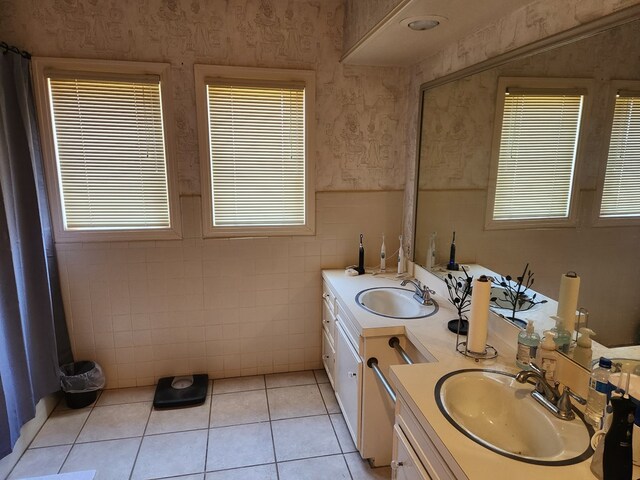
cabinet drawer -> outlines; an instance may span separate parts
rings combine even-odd
[[[335,326],[336,318],[333,312],[329,306],[326,301],[322,303],[322,318],[323,326],[326,332],[328,337],[333,345],[335,345]]]
[[[359,413],[359,408],[362,389],[362,361],[352,346],[350,341],[340,321],[336,322],[336,351],[335,384],[336,396],[356,448],[360,449],[360,435],[361,421]]]
[[[327,375],[332,386],[335,388],[334,380],[335,372],[335,350],[332,341],[328,338],[326,330],[323,329],[322,340],[322,359]]]
[[[335,297],[325,282],[323,282],[323,290],[322,297],[329,310],[331,314],[335,316],[336,312],[336,299]]]
[[[424,468],[433,480],[459,480],[468,479],[462,471],[457,465],[454,465],[455,473],[436,448],[433,442],[426,433],[403,399],[399,396],[398,400],[396,414],[396,427],[399,427],[409,442]]]
[[[398,425],[394,425],[393,452],[393,460],[391,466],[393,474],[392,475],[393,480],[433,480],[426,471],[417,456],[409,442]]]

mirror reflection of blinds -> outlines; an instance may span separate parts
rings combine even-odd
[[[156,81],[93,80],[85,78],[71,78],[49,77],[48,82],[60,183],[65,230],[120,230],[169,228],[170,222],[160,83]]]
[[[583,97],[581,93],[570,92],[565,94],[534,94],[517,92],[505,95],[493,215],[494,220],[568,219],[572,189]]]
[[[288,226],[305,224],[305,150],[304,117],[304,86],[289,84],[280,86],[270,85],[264,87],[247,85],[207,84],[213,216],[213,226]]]
[[[640,217],[640,93],[621,92],[616,100],[603,190],[600,217]]]

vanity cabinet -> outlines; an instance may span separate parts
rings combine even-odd
[[[394,337],[398,338],[402,347],[416,364],[431,361],[415,349],[403,334],[404,327],[381,325],[374,334],[360,323],[361,315],[372,315],[360,310],[354,302],[355,294],[344,290],[339,281],[332,283],[330,275],[323,284],[322,319],[322,360],[350,434],[357,449],[362,457],[369,460],[374,466],[385,466],[391,464],[393,429],[395,415],[394,404],[372,369],[366,366],[367,359],[375,357],[381,371],[388,377],[390,366],[405,363],[397,352],[389,343],[390,338]],[[339,279],[345,278],[342,271]],[[357,290],[364,289],[364,285]]]
[[[322,334],[322,359],[324,367],[332,387],[335,389],[335,383],[334,379],[335,371],[335,329],[337,305],[335,296],[331,292],[326,283],[323,283],[322,320],[323,325]]]
[[[360,421],[359,408],[362,390],[362,367],[363,363],[357,352],[353,347],[339,317],[336,324],[336,351],[335,374],[335,395],[343,413],[344,418],[356,448],[360,448]]]

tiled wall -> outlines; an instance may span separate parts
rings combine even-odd
[[[200,196],[182,197],[184,241],[177,241],[58,244],[64,299],[76,359],[95,359],[105,368],[109,387],[154,384],[158,377],[193,372],[206,372],[215,377],[224,377],[297,370],[320,367],[321,297],[321,268],[341,268],[357,261],[358,235],[364,232],[368,266],[377,265],[381,233],[386,233],[388,254],[396,251],[401,227],[402,191],[387,192],[317,193],[317,232],[316,236],[243,239],[202,239],[200,231]]]

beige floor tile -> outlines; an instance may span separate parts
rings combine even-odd
[[[329,414],[341,413],[341,411],[333,390],[333,389],[329,383],[321,384],[318,385],[327,410]]]
[[[206,471],[229,469],[271,463],[275,462],[272,442],[270,424],[266,423],[258,423],[210,429]]]
[[[71,444],[75,441],[92,409],[86,408],[74,410],[73,409],[59,410],[55,410],[47,420],[31,445],[31,447],[39,447],[60,445]]]
[[[272,427],[277,461],[282,461],[342,453],[328,415],[321,416],[298,418],[276,421],[272,422]]]
[[[204,480],[206,474],[202,473],[200,474],[189,475],[174,477],[176,476],[170,477],[170,479],[171,480]],[[165,477],[168,478],[169,478],[169,477]]]
[[[57,474],[71,448],[71,444],[64,446],[59,446],[30,449],[27,450],[16,465],[8,478],[10,480],[36,476]]]
[[[130,404],[105,406],[103,407],[94,407],[89,417],[78,438],[77,442],[87,442],[142,436],[151,410],[151,403],[132,403]]]
[[[218,427],[268,421],[269,415],[267,404],[266,390],[256,390],[252,391],[213,395],[210,422],[210,427]]]
[[[348,468],[342,455],[329,456],[286,462],[278,464],[279,478],[281,480],[351,480]]]
[[[267,392],[268,397],[271,420],[324,414],[328,413],[327,412],[317,385],[307,385],[268,389]]]
[[[171,480],[203,480],[205,479],[205,475],[204,473],[200,473],[201,474],[188,475],[184,476],[180,476],[174,477],[176,476],[170,477],[170,479]],[[165,477],[168,478],[169,478],[169,477]]]
[[[265,388],[265,381],[263,375],[256,375],[258,376],[237,377],[233,378],[217,379],[213,380],[213,384],[212,393],[215,394],[229,393],[263,389]]]
[[[155,394],[155,386],[146,386],[144,387],[137,387],[117,389],[111,389],[103,391],[97,401],[96,406],[102,406],[122,404],[141,402],[152,402]]]
[[[147,435],[154,434],[168,433],[208,428],[210,410],[211,396],[207,396],[205,401],[202,405],[171,409],[153,409],[151,413],[145,434]]]
[[[267,389],[268,388],[285,387],[290,386],[303,385],[316,384],[316,380],[313,371],[301,371],[297,372],[291,372],[265,375]]]
[[[319,370],[314,370],[314,374],[316,378],[317,383],[320,384],[325,383],[329,383],[329,379],[325,370],[323,369],[317,369]]]
[[[267,465],[263,465],[251,467],[214,472],[206,474],[206,480],[277,480],[278,478],[275,464],[269,464]]]
[[[392,479],[390,467],[371,468],[368,462],[362,459],[359,453],[355,453],[345,454],[344,456],[350,471],[353,480],[387,480]]]
[[[207,430],[194,431],[150,436],[144,437],[132,476],[132,480],[143,480],[204,472],[207,444]]]
[[[356,448],[352,439],[352,438],[342,414],[332,414],[330,418],[337,436],[342,452],[345,453],[355,452]]]
[[[61,473],[89,470],[96,470],[95,480],[120,480],[128,478],[133,468],[141,438],[132,438],[128,439],[114,440],[91,443],[77,444],[72,449],[62,468]]]

